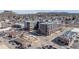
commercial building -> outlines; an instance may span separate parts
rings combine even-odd
[[[66,45],[67,46],[72,46],[72,43],[73,45],[75,38],[76,40],[76,33],[74,32],[68,31],[66,32],[58,37],[57,37],[53,40],[52,41],[62,46]]]
[[[40,23],[39,26],[39,30],[38,28],[39,33],[43,34],[44,35],[49,35],[58,30],[61,29],[61,25],[53,22],[46,22],[44,23]]]
[[[24,28],[27,30],[33,30],[35,27],[37,23],[37,21],[25,21],[24,24]]]

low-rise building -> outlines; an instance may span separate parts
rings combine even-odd
[[[57,37],[53,40],[52,41],[62,46],[66,45],[67,46],[73,46],[71,45],[75,42],[73,41],[76,40],[76,35],[78,35],[74,32],[68,31],[66,32],[58,37]]]

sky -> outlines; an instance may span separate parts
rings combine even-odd
[[[40,12],[64,12],[75,13],[79,13],[79,10],[11,10],[19,14],[30,14]],[[0,10],[0,13],[4,11],[5,10]]]

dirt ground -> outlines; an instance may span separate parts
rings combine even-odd
[[[0,49],[9,49],[6,45],[2,44],[0,44]]]

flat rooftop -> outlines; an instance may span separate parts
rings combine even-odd
[[[43,24],[55,24],[52,22],[43,22],[45,23],[40,23]]]
[[[79,32],[79,28],[74,28],[70,31],[75,32]]]

